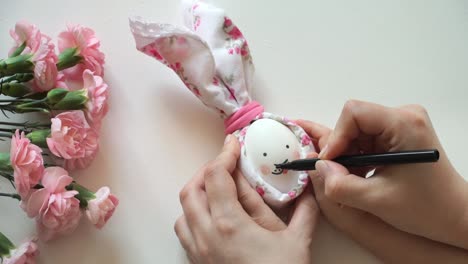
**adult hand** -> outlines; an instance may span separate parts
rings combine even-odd
[[[237,139],[232,136],[228,136],[222,151],[220,155],[201,169],[179,194],[184,213],[177,221],[175,225],[175,231],[191,262],[198,263],[311,263],[311,252],[310,248],[318,218],[318,207],[310,190],[305,192],[296,202],[296,206],[289,225],[284,224],[263,202],[260,197],[248,184],[240,173],[236,169],[236,163],[239,157],[240,148]]]
[[[421,257],[432,256],[431,260],[437,262],[445,251],[450,256],[459,255],[465,257],[466,252],[406,233],[418,234],[458,246],[464,245],[461,234],[465,229],[459,218],[446,215],[448,208],[460,218],[464,217],[465,198],[459,187],[466,186],[466,182],[457,174],[448,161],[433,130],[426,112],[416,106],[410,106],[394,109],[367,103],[354,101],[346,105],[334,131],[310,121],[297,121],[315,139],[322,150],[320,154],[322,158],[333,158],[343,153],[352,154],[363,152],[379,152],[427,148],[439,148],[442,154],[441,159],[438,164],[403,165],[377,169],[374,177],[366,179],[351,174],[342,166],[331,161],[319,162],[316,171],[310,173],[318,202],[322,212],[331,223],[370,249],[380,257],[395,250],[407,254],[426,251],[426,249],[436,247],[427,254],[414,254]],[[370,127],[369,122],[373,125],[382,125],[384,129],[380,130]],[[433,189],[429,181],[433,184],[445,182]],[[412,129],[426,131],[411,131],[412,124],[418,124]],[[392,242],[391,247],[389,241],[400,241],[401,243]],[[346,127],[350,128],[346,132],[342,131]],[[447,222],[457,223],[449,226]],[[437,232],[432,230],[437,226]],[[430,169],[423,168],[428,165]],[[353,132],[353,128],[359,130]],[[338,145],[339,151],[335,151]],[[442,174],[437,176],[437,172]]]

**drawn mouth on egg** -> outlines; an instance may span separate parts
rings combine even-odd
[[[288,171],[281,168],[278,168],[274,169],[271,173],[275,175],[280,175],[284,173],[288,173],[286,172]],[[282,163],[280,164],[284,164],[288,162],[288,159],[287,159]]]

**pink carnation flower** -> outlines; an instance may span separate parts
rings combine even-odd
[[[39,253],[37,244],[35,242],[38,240],[35,238],[23,243],[18,247],[17,248],[10,251],[10,256],[4,258],[3,260],[3,264],[34,264],[36,263],[35,259]]]
[[[10,50],[9,55],[10,55],[19,47],[25,43],[25,48],[21,54],[35,54],[34,58],[38,58],[40,59],[46,56],[49,51],[49,45],[54,45],[49,42],[50,38],[42,34],[36,26],[25,21],[21,21],[16,23],[15,28],[10,30],[10,34],[15,42],[15,46]]]
[[[100,42],[95,35],[95,33],[92,29],[79,25],[69,25],[67,30],[60,33],[58,37],[58,47],[60,52],[68,48],[77,48],[77,54],[83,58],[81,63],[69,69],[65,69],[65,73],[69,76],[68,77],[74,80],[80,80],[83,74],[84,70],[88,69],[94,72],[94,75],[103,76],[103,66],[105,57],[103,53],[99,51]]]
[[[35,63],[34,70],[34,80],[31,81],[33,90],[39,92],[47,91],[55,87],[58,73],[56,65],[58,59],[54,51],[55,46],[51,41],[50,37],[40,32],[38,28],[34,25],[24,21],[16,23],[15,29],[10,31],[10,34],[15,42],[15,46],[10,50],[10,54],[14,52],[21,45],[25,44],[26,46],[21,54],[33,54],[31,60]]]
[[[79,194],[76,190],[68,191],[64,188],[74,180],[69,176],[67,171],[59,167],[50,167],[45,169],[45,173],[42,182],[44,188],[37,190],[31,194],[31,196],[26,207],[26,211],[29,217],[36,217],[37,225],[40,238],[46,241],[53,239],[59,235],[65,235],[74,231],[78,225],[82,215],[80,208],[80,201],[73,196]]]
[[[48,147],[53,154],[59,157],[66,159],[81,158],[85,156],[85,143],[91,138],[88,138],[89,131],[91,130],[86,120],[82,111],[71,111],[62,113],[51,119],[52,124],[51,127],[51,136],[47,140]],[[97,137],[93,137],[91,140],[97,140]],[[97,144],[97,142],[90,142]]]
[[[29,139],[25,137],[24,133],[19,134],[18,129],[12,139],[10,153],[10,161],[14,171],[14,181],[17,190],[23,200],[27,199],[30,189],[34,186],[39,183],[43,175],[44,168],[41,148],[31,143]]]
[[[108,108],[108,86],[103,80],[100,76],[93,75],[93,73],[89,70],[85,70],[83,74],[83,83],[84,88],[88,90],[88,101],[86,105],[87,110],[86,115],[88,121],[90,125],[94,126],[96,130],[99,130],[100,128],[102,118],[107,114]]]
[[[54,56],[50,56],[46,58],[35,63],[34,72],[33,89],[37,92],[41,92],[48,91],[55,88],[57,82],[58,76],[58,71],[56,66],[57,60],[54,53]]]
[[[86,214],[90,222],[98,228],[101,229],[107,222],[113,214],[115,210],[119,203],[119,199],[110,193],[110,189],[107,187],[101,187],[95,194],[96,198],[92,199],[93,200],[88,201],[88,207],[86,211]]]
[[[92,162],[95,158],[97,154],[99,148],[98,141],[98,133],[93,129],[88,131],[86,139],[83,143],[83,147],[85,151],[84,157],[78,158],[68,159],[64,160],[64,167],[68,170],[72,170],[83,169],[89,167]]]

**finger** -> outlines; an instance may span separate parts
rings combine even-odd
[[[324,136],[327,136],[332,130],[329,128],[325,126],[311,121],[305,120],[297,120],[296,123],[300,126],[311,136],[315,138],[320,138]]]
[[[307,134],[318,141],[318,145],[319,149],[322,149],[325,145],[330,134],[331,134],[332,130],[320,124],[311,121],[303,120],[296,120],[297,124],[302,127]]]
[[[346,233],[354,228],[357,229],[361,226],[361,218],[365,217],[366,213],[357,209],[352,208],[339,203],[333,201],[326,197],[325,192],[325,183],[322,177],[318,175],[312,179],[312,185],[314,189],[315,195],[316,200],[321,212],[330,223],[338,229]]]
[[[182,246],[189,256],[196,252],[194,251],[195,247],[195,241],[193,237],[189,227],[186,219],[184,215],[181,215],[177,220],[174,226],[174,230]]]
[[[244,209],[257,224],[268,230],[273,231],[277,231],[285,229],[286,227],[285,223],[266,205],[263,199],[260,195],[248,182],[240,171],[236,170],[237,171],[233,174],[237,189],[238,200]]]
[[[184,214],[185,221],[186,221],[192,233],[195,237],[199,234],[203,233],[209,228],[211,217],[210,219],[210,215],[207,198],[206,194],[204,190],[204,173],[203,175],[204,168],[201,168],[196,174],[184,187],[181,191],[179,195],[180,200]]]
[[[312,186],[307,186],[302,195],[298,198],[296,202],[294,211],[289,225],[288,230],[297,234],[301,236],[310,237],[314,234],[318,221],[319,212],[319,208],[312,194]]]
[[[390,108],[372,103],[351,100],[347,102],[344,107],[334,130],[328,138],[327,146],[322,151],[319,156],[321,159],[332,159],[345,152],[352,141],[362,134],[375,136],[383,134],[393,121],[395,113]]]
[[[347,169],[341,165],[332,161],[319,161],[316,165],[317,171],[324,181],[325,187],[325,196],[335,202],[340,203],[366,211],[373,211],[378,198],[377,193],[378,188],[375,184],[376,180],[372,178],[367,179],[349,173]]]
[[[233,173],[236,167],[240,154],[240,145],[236,137],[232,135],[228,135],[226,138],[223,148],[221,152],[216,158],[215,160],[216,164],[228,171],[230,174]]]
[[[230,135],[226,138],[226,142],[221,153],[211,164],[206,167],[204,175],[205,185],[209,206],[212,217],[216,218],[217,217],[230,214],[235,210],[241,208],[237,198],[237,190],[231,173],[233,173],[236,166],[237,160],[239,157],[240,147],[237,140],[234,136]]]

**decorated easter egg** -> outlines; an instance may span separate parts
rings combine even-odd
[[[284,125],[272,119],[260,119],[252,124],[248,129],[245,137],[246,157],[248,161],[267,183],[271,185],[281,192],[288,192],[296,185],[299,175],[299,171],[289,171],[276,168],[275,164],[285,163],[300,158],[300,144],[291,130]]]
[[[314,150],[309,138],[302,128],[291,122],[286,121],[271,114],[264,113],[264,117],[270,115],[271,118],[261,118],[256,120],[251,124],[243,129],[239,134],[241,145],[240,167],[243,174],[260,195],[271,205],[281,206],[300,195],[308,181],[308,177],[307,172],[287,170],[276,168],[275,164],[280,164],[307,157],[308,153]]]

